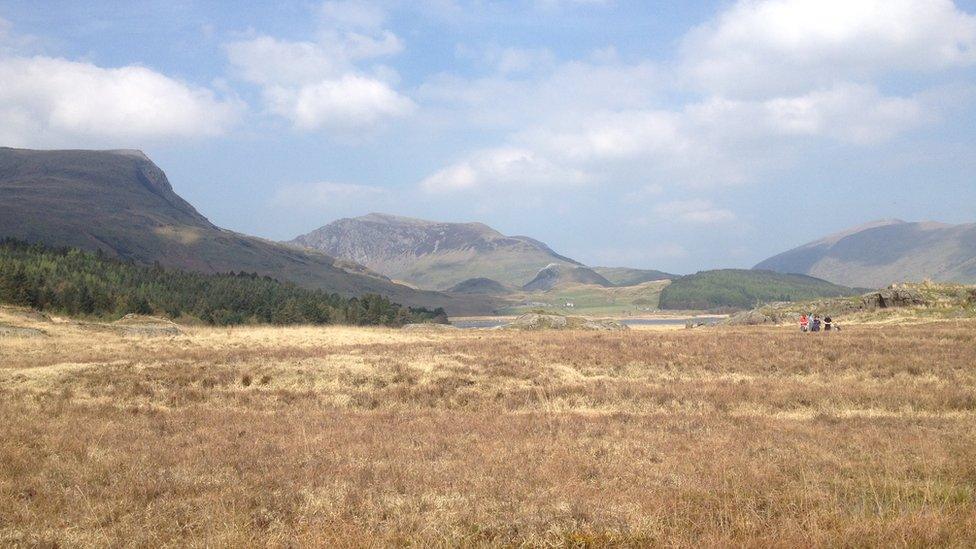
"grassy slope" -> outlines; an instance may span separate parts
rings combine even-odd
[[[782,274],[769,271],[727,269],[701,272],[676,279],[661,294],[660,304],[662,309],[698,309],[703,310],[723,308],[748,309],[765,302],[806,300],[821,297],[843,296],[857,294],[855,290],[803,275]]]
[[[678,276],[660,271],[654,270],[629,268],[625,267],[594,267],[591,269],[603,276],[615,285],[622,286],[631,286],[647,282],[661,280],[668,280],[678,278]]]
[[[895,221],[878,226],[874,224],[862,229],[857,228],[813,242],[770,258],[760,263],[755,267],[783,272],[805,273],[842,284],[876,288],[899,282],[931,280],[976,283],[976,224],[948,225],[929,222],[911,223]]]
[[[485,252],[456,251],[412,258],[410,264],[389,268],[383,271],[390,273],[392,278],[406,281],[418,287],[445,290],[466,279],[483,277],[514,287],[520,287],[534,277],[539,270],[554,262],[559,262],[551,256],[540,251],[523,249],[499,249]]]
[[[869,322],[915,322],[976,317],[976,286],[945,283],[900,284],[901,288],[911,289],[920,293],[925,301],[923,305],[908,307],[895,307],[860,311],[856,310],[861,300],[861,296],[820,299],[790,303],[778,303],[759,307],[758,311],[770,317],[792,322],[801,314],[810,314],[830,315],[839,321],[860,323]]]
[[[539,302],[545,304],[542,309],[569,314],[578,314],[595,316],[604,315],[612,316],[633,314],[658,308],[658,302],[662,289],[668,285],[669,281],[655,281],[627,287],[603,287],[595,285],[587,285],[571,284],[558,286],[548,291],[515,294],[512,298],[521,303],[531,302],[502,310],[503,314],[516,314],[540,308]],[[571,308],[564,306],[568,302],[572,302],[575,306]]]

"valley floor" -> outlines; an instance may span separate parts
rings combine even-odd
[[[184,335],[161,337],[126,336],[37,321],[46,336],[0,338],[0,545],[133,546],[348,546],[402,544],[661,545],[830,546],[976,545],[976,321],[957,321],[905,326],[851,326],[841,333],[808,335],[780,328],[734,328],[606,333],[469,331],[417,332],[344,328],[186,328]]]

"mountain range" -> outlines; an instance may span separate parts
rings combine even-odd
[[[805,274],[847,286],[867,288],[879,288],[897,282],[930,280],[944,282],[976,283],[976,224],[962,224],[954,225],[932,222],[908,222],[896,219],[876,221],[833,234],[772,257],[757,264],[754,268],[779,272]]]
[[[134,262],[208,273],[238,271],[254,272],[307,287],[317,288],[351,297],[376,292],[408,306],[446,307],[452,314],[491,312],[492,304],[480,298],[457,299],[437,292],[418,291],[354,263],[309,250],[304,250],[218,228],[175,192],[163,171],[141,152],[132,150],[96,151],[75,150],[47,151],[0,148],[0,237],[10,237],[33,242],[95,250]]]
[[[353,261],[396,280],[421,288],[445,290],[471,278],[488,278],[506,286],[521,287],[537,276],[540,270],[550,265],[583,266],[579,262],[556,253],[545,244],[525,236],[507,236],[482,223],[454,223],[431,221],[377,213],[359,217],[340,219],[292,240],[289,244],[313,249],[335,257]]]
[[[444,307],[451,315],[487,314],[523,303],[609,303],[624,297],[645,308],[671,280],[681,281],[668,290],[666,304],[712,303],[740,293],[758,301],[765,298],[756,288],[776,286],[772,298],[800,296],[810,287],[829,292],[840,291],[807,279],[771,278],[769,272],[802,274],[850,287],[882,287],[894,282],[922,280],[976,282],[976,224],[954,225],[883,220],[837,233],[760,262],[753,271],[716,271],[683,278],[659,271],[625,268],[589,267],[558,253],[540,241],[524,236],[507,236],[483,223],[448,223],[375,213],[336,221],[282,244],[219,228],[175,192],[163,171],[141,152],[133,150],[93,151],[76,150],[46,151],[0,148],[0,237],[93,250],[134,262],[201,272],[254,272],[309,288],[318,288],[346,296],[379,293],[408,306]],[[707,290],[715,299],[698,299]],[[638,289],[622,293],[617,288]]]

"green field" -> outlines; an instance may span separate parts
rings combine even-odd
[[[546,292],[526,293],[514,296],[520,304],[501,310],[502,314],[518,314],[539,309],[567,314],[572,313],[593,316],[616,316],[638,314],[658,310],[661,292],[670,282],[666,280],[648,282],[634,286],[624,287],[606,287],[579,284],[560,286]]]

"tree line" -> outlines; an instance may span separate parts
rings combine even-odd
[[[415,322],[448,322],[443,308],[433,310],[400,306],[382,295],[368,294],[358,298],[347,298],[335,293],[303,288],[253,273],[204,274],[164,268],[158,264],[147,266],[110,257],[101,251],[91,252],[65,247],[57,248],[10,239],[0,239],[0,302],[73,316],[115,318],[131,313],[164,316],[174,319],[195,320],[214,325],[259,324],[338,324],[399,326]]]

